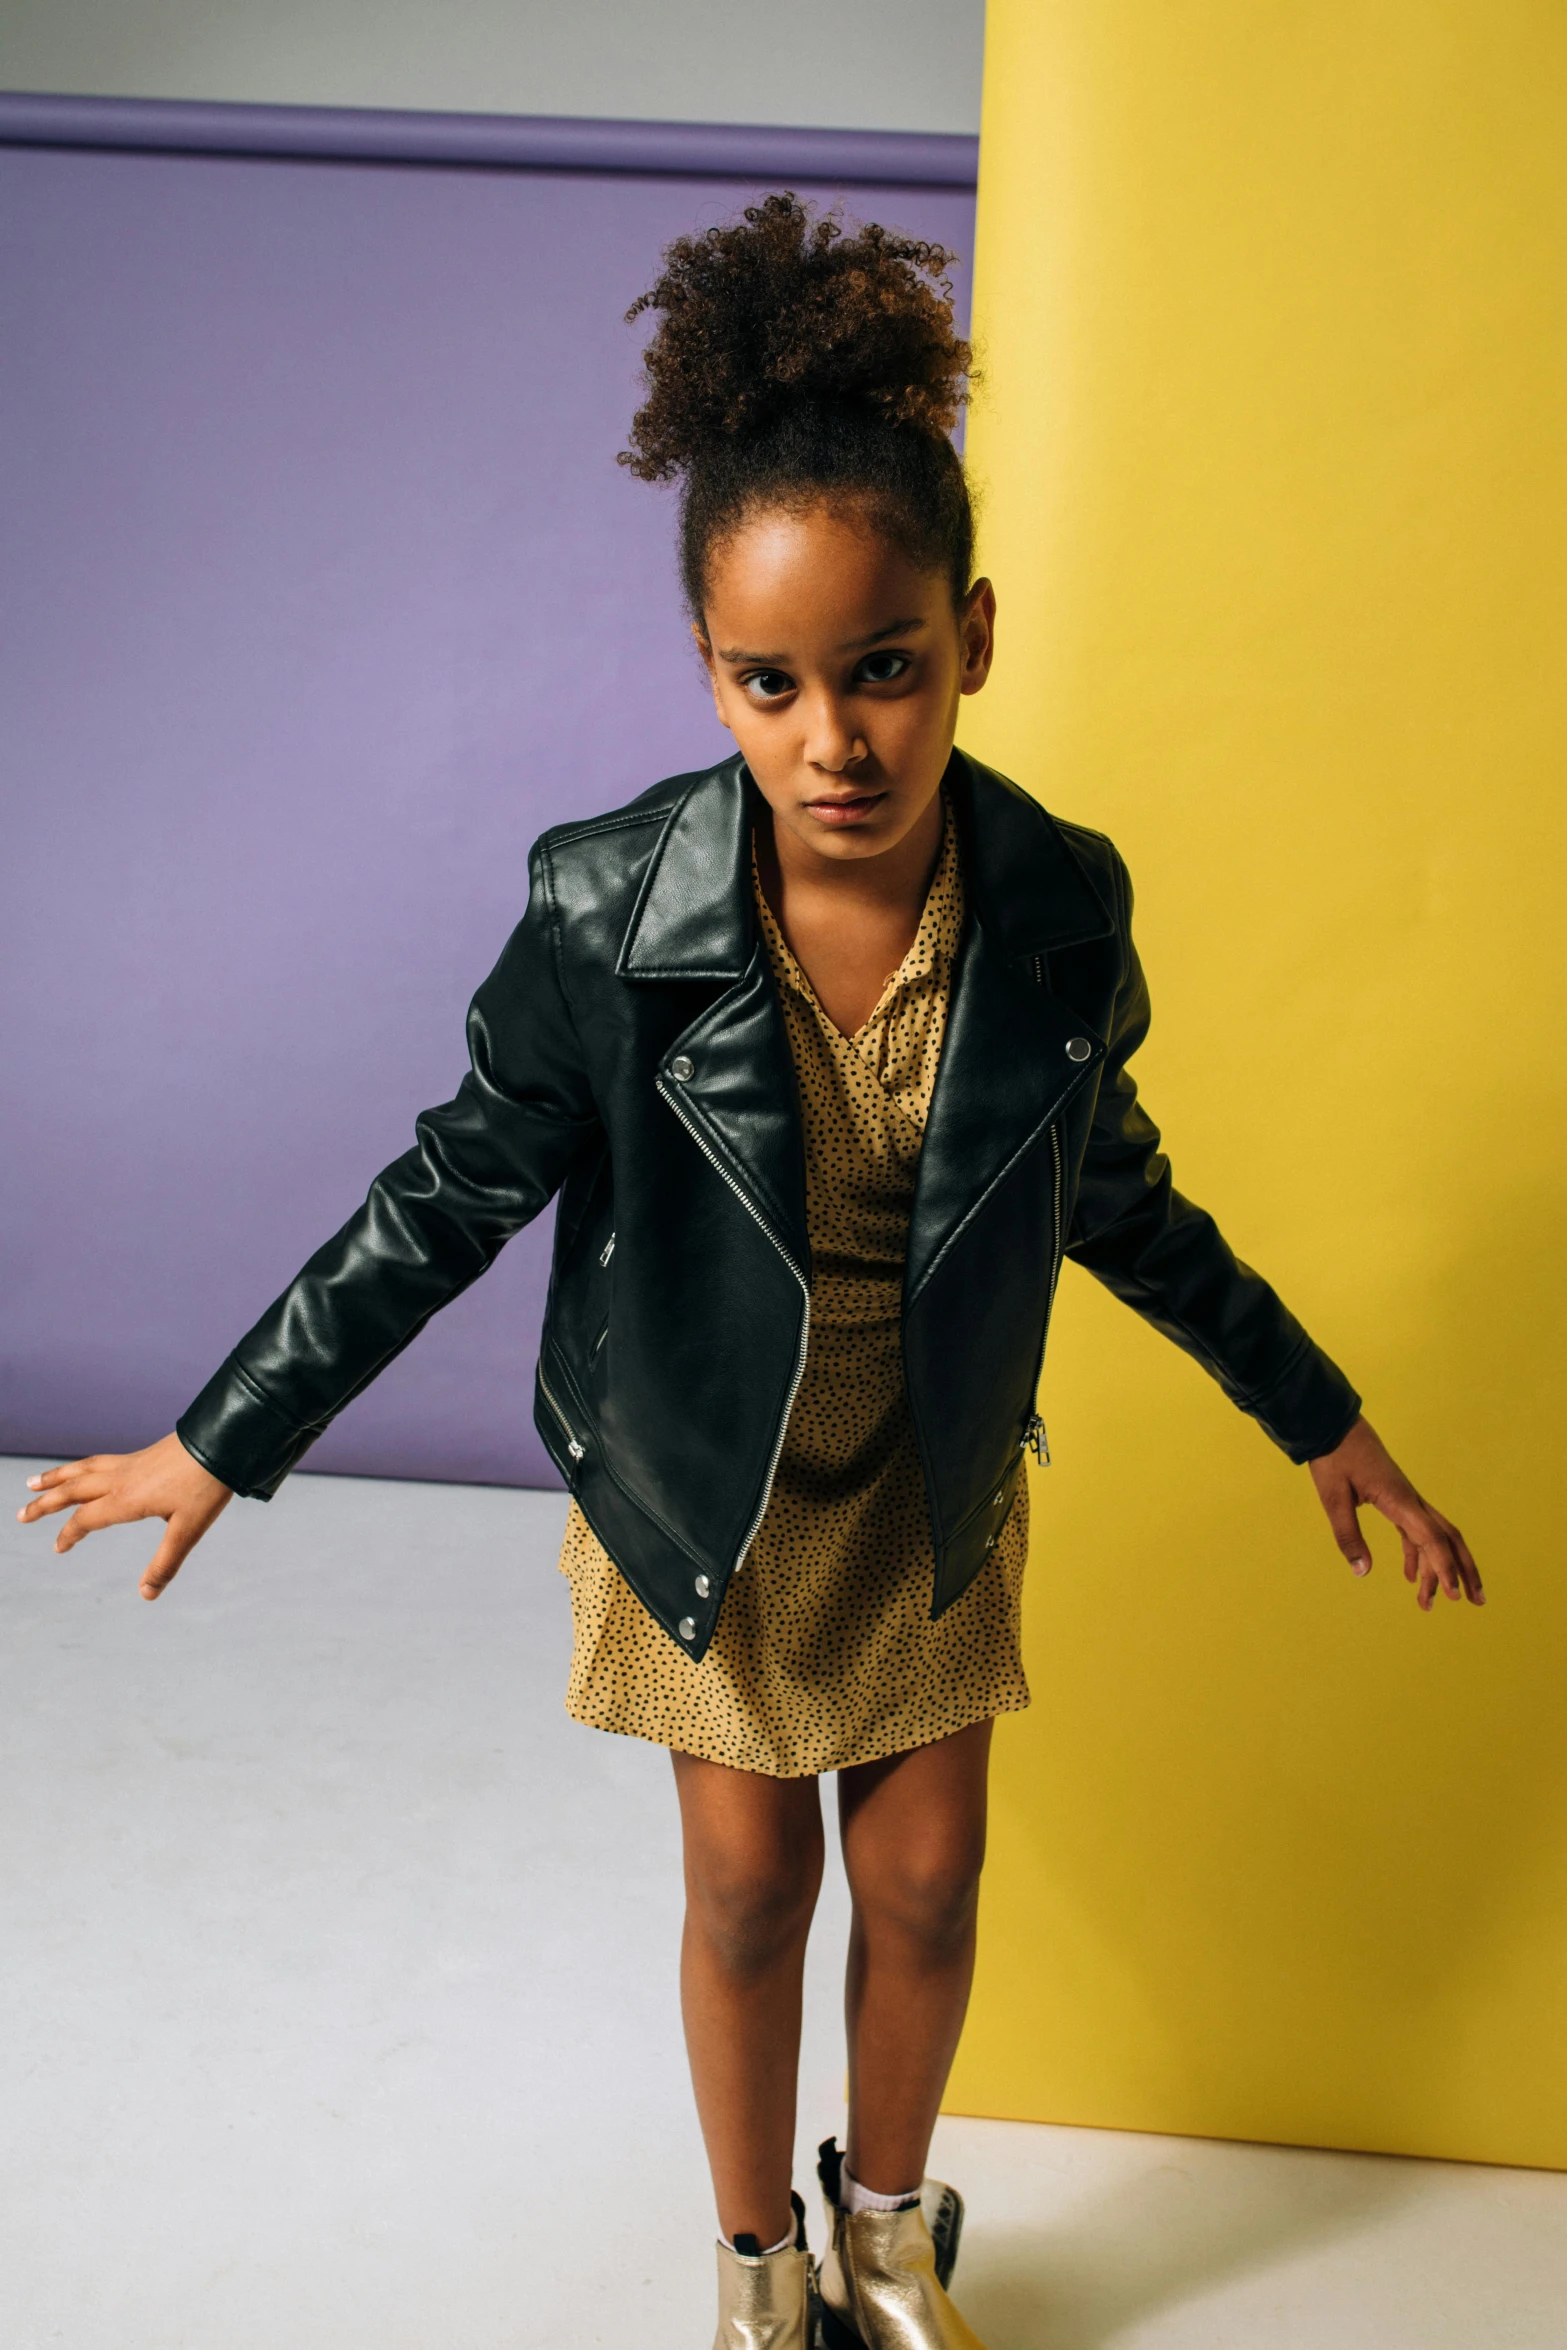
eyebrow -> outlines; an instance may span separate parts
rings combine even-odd
[[[920,615],[898,619],[865,636],[839,645],[834,650],[841,654],[870,648],[893,637],[912,633],[927,626],[926,621]],[[766,666],[784,666],[784,657],[735,647],[719,649],[719,658],[727,663]]]

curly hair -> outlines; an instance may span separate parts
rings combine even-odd
[[[949,437],[967,394],[972,353],[953,328],[948,251],[868,223],[851,236],[787,192],[745,209],[743,220],[678,240],[665,251],[663,273],[627,313],[628,323],[650,309],[663,314],[644,356],[646,395],[618,461],[644,480],[681,482],[680,568],[689,608],[700,626],[711,553],[748,513],[765,506],[803,507],[825,496],[861,504],[884,533],[922,568],[943,572],[958,602],[970,588],[974,522],[962,465]]]

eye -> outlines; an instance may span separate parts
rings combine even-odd
[[[794,689],[794,681],[787,673],[773,669],[761,669],[747,674],[742,680],[744,690],[751,698],[764,702],[782,698]]]
[[[878,650],[864,657],[857,667],[856,677],[859,682],[871,685],[891,684],[901,678],[911,666],[910,657],[904,653],[888,650]]]

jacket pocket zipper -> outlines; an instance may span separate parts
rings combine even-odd
[[[567,1439],[567,1451],[572,1460],[579,1463],[585,1458],[585,1448],[576,1435],[570,1421],[546,1381],[541,1364],[538,1375],[540,1388]]]
[[[1062,1260],[1063,1192],[1064,1174],[1059,1122],[1050,1127],[1053,1170],[1052,1264],[1045,1316],[1035,1382],[1036,1394],[1043,1367],[1050,1323]],[[1032,1450],[1036,1460],[1044,1467],[1052,1464],[1045,1420],[1038,1410],[1036,1405],[1025,1424],[1022,1449]]]

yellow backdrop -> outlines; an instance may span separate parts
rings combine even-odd
[[[1565,2166],[1567,2149],[1567,1585],[1561,1564],[1567,1394],[1563,1264],[1567,441],[1567,17],[1559,0],[991,0],[977,271],[977,332],[986,379],[969,440],[1001,609],[999,666],[962,739],[1064,813],[1109,831],[1130,859],[1157,1018],[1139,1070],[1178,1172],[1355,1378],[1396,1457],[1473,1539],[1492,1604],[1418,1615],[1383,1526],[1365,1585],[1340,1564],[1309,1486],[1190,1364],[1075,1270],[1063,1282],[1044,1398],[1058,1465],[1038,1477],[1028,1636],[1034,1710],[1002,1728],[980,1980],[949,2103],[957,2111]]]

